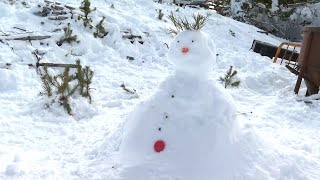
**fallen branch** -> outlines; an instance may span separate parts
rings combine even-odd
[[[1,40],[23,40],[27,41],[36,40],[41,40],[50,38],[51,36],[46,35],[44,36],[33,36],[17,37],[8,37],[0,39]]]
[[[133,61],[134,59],[134,57],[130,56],[126,56],[126,59],[130,60],[128,61]]]
[[[74,10],[77,9],[68,5],[65,5],[65,7],[71,10]]]
[[[142,39],[142,37],[138,35],[123,35],[122,38],[127,39],[136,39],[134,38]]]
[[[68,19],[68,17],[62,16],[57,16],[55,17],[50,17],[47,19],[52,20],[58,20],[59,21]]]
[[[80,66],[81,68],[81,65],[73,64],[63,64],[49,63],[37,63],[36,65],[37,67],[41,66],[54,67],[63,67],[74,68],[78,68]]]
[[[257,31],[257,32],[268,35],[270,32],[271,31]]]
[[[31,64],[24,64],[30,67],[38,67],[42,66],[53,67],[63,67],[74,68],[78,68],[79,66],[79,65],[75,64],[64,64],[48,63],[39,63],[33,64],[29,63]],[[4,63],[6,64],[0,64],[0,68],[8,68],[13,64],[9,63]],[[81,67],[81,64],[80,66]]]
[[[9,36],[10,34],[6,32],[3,32],[1,29],[0,32],[4,34],[0,36]]]
[[[27,30],[17,27],[12,27],[15,29],[21,30],[22,31],[27,32]]]
[[[131,94],[133,94],[137,95],[136,91],[134,88],[133,90],[129,89],[123,84],[122,84],[119,86],[123,88],[122,89]]]
[[[62,11],[53,11],[52,14],[57,15],[63,15],[67,14],[67,12],[60,10]]]
[[[62,4],[56,4],[58,5],[53,5],[51,6],[53,10],[63,10],[64,8],[65,7],[59,6],[57,6]]]

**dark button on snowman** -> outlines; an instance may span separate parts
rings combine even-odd
[[[215,61],[216,54],[214,45],[207,35],[199,31],[193,30],[180,32],[175,38],[171,44],[168,57],[171,62],[175,65],[175,70],[159,87],[153,96],[146,101],[137,106],[133,112],[128,115],[120,148],[120,152],[123,164],[125,164],[122,177],[126,179],[168,179],[172,178],[185,179],[204,179],[227,178],[233,171],[232,165],[237,156],[234,144],[235,129],[237,129],[235,123],[235,107],[232,99],[219,84],[209,78],[209,75],[213,68]]]

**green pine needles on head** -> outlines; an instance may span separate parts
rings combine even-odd
[[[210,14],[208,14],[205,16],[199,14],[195,15],[192,16],[194,21],[195,22],[189,22],[187,18],[186,17],[182,18],[178,16],[179,17],[174,16],[173,12],[171,12],[169,16],[168,14],[168,19],[172,22],[175,27],[175,29],[170,28],[169,30],[171,34],[172,33],[177,34],[182,31],[189,30],[199,30],[204,27],[209,18]]]
[[[238,87],[240,84],[240,80],[236,80],[235,77],[237,75],[237,71],[235,70],[233,70],[233,66],[230,66],[230,67],[227,71],[224,77],[219,76],[219,81],[222,83],[224,83],[224,87],[227,88],[229,86],[234,87]]]
[[[67,66],[65,67],[63,72],[57,75],[50,75],[48,72],[48,67],[46,66],[43,67],[43,72],[41,75],[42,86],[42,90],[40,93],[41,96],[46,96],[52,99],[52,103],[58,102],[66,111],[69,115],[73,114],[71,105],[69,101],[70,97],[75,96],[77,91],[83,97],[87,98],[89,101],[89,103],[92,103],[92,99],[90,93],[93,75],[93,72],[87,65],[84,69],[80,64],[80,60],[78,60],[76,66],[77,64],[77,71],[75,75],[70,75],[70,68]]]

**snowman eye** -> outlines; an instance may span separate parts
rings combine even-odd
[[[177,42],[179,43],[181,41],[178,40]]]
[[[192,44],[194,41],[195,40],[192,40]]]

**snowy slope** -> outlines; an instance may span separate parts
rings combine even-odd
[[[22,33],[12,27],[20,27],[40,35],[53,35],[51,39],[42,41],[50,44],[46,47],[37,42],[8,41],[0,44],[0,66],[7,62],[12,64],[10,69],[0,68],[0,179],[110,179],[117,176],[122,167],[115,159],[121,138],[125,117],[138,103],[152,95],[162,80],[172,72],[172,66],[167,60],[166,56],[168,51],[166,44],[170,44],[173,38],[167,30],[172,24],[157,19],[156,9],[162,9],[166,16],[171,11],[175,11],[178,7],[158,4],[148,0],[93,1],[92,5],[99,10],[92,13],[95,24],[105,15],[107,21],[106,26],[110,33],[103,39],[95,39],[91,31],[85,28],[79,23],[71,22],[73,30],[80,40],[80,44],[57,46],[54,41],[62,36],[63,32],[51,32],[58,27],[64,27],[67,22],[60,24],[31,14],[37,9],[37,0],[28,1],[29,9],[19,5],[12,6],[0,1],[0,32]],[[297,78],[283,67],[273,63],[270,59],[249,51],[253,38],[277,45],[282,40],[258,33],[256,28],[213,13],[203,31],[210,35],[217,47],[217,68],[211,75],[211,79],[218,79],[232,64],[237,70],[242,83],[238,89],[228,89],[237,104],[238,118],[243,128],[244,136],[254,152],[265,155],[249,165],[253,170],[243,173],[254,179],[318,179],[320,175],[320,132],[320,103],[316,101],[309,105],[297,101],[292,89]],[[36,61],[31,52],[38,48],[46,53],[43,58],[44,62],[73,63],[79,58],[84,65],[90,65],[95,72],[92,93],[94,103],[90,104],[83,98],[72,99],[75,115],[70,117],[60,106],[53,106],[49,109],[45,109],[46,99],[38,95],[41,89],[40,77],[35,70],[25,65]],[[150,34],[142,45],[138,43],[132,44],[127,40],[122,40],[120,31],[131,29],[134,33],[142,35],[146,32]],[[206,14],[206,10],[185,9],[179,8],[179,14],[189,17],[194,13]],[[120,86],[122,83],[137,90],[138,98],[122,90]],[[80,1],[63,0],[59,1],[75,7],[80,6]],[[130,63],[125,56],[132,56],[136,59]],[[229,30],[235,31],[235,38],[230,34]],[[306,91],[302,88],[301,95]],[[114,9],[109,7],[114,4]],[[42,27],[41,22],[45,23]]]

